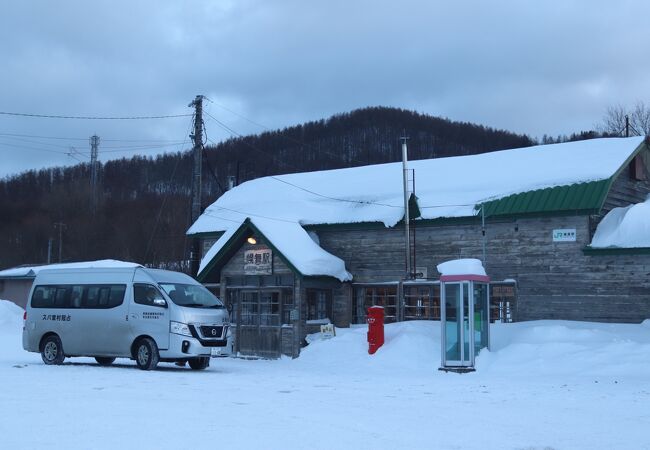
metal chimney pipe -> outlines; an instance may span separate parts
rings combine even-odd
[[[404,213],[405,233],[405,245],[406,267],[406,278],[411,280],[412,276],[410,244],[409,203],[410,193],[408,189],[408,166],[407,143],[408,137],[405,136],[401,138],[402,142],[403,181],[404,207],[405,215]]]

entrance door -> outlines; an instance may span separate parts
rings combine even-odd
[[[472,323],[474,321],[469,319],[474,317],[473,306],[473,302],[469,302],[469,283],[443,283],[442,294],[445,304],[442,320],[444,324],[445,328],[442,338],[443,366],[473,366],[474,362],[474,345],[470,345],[473,340]]]
[[[237,351],[243,355],[257,356],[269,358],[280,358],[281,350],[281,290],[273,290],[261,289],[259,290],[243,290],[239,292],[238,306],[237,333],[236,343]]]
[[[473,298],[474,324],[473,328],[474,342],[474,347],[475,355],[478,355],[481,349],[485,348],[489,348],[489,301],[488,297],[489,287],[486,283],[476,283],[473,284],[472,300]]]

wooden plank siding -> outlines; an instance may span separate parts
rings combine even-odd
[[[504,220],[492,222],[488,219],[486,229],[486,270],[493,280],[513,279],[517,280],[518,298],[517,317],[521,320],[555,319],[630,322],[638,322],[650,316],[650,255],[624,255],[616,256],[584,255],[582,249],[591,242],[589,216],[563,216]],[[354,283],[370,283],[396,281],[403,277],[405,268],[402,227],[365,229],[337,227],[330,230],[323,228],[318,231],[321,246],[327,251],[344,259],[348,269],[354,276]],[[482,258],[482,238],[480,224],[448,225],[420,225],[416,224],[416,266],[427,266],[429,277],[438,278],[436,265],[446,260],[458,258]],[[552,242],[553,229],[574,228],[577,234],[576,242]]]
[[[600,214],[591,217],[590,230],[592,237],[598,224],[606,214],[614,208],[627,206],[631,204],[644,202],[650,193],[650,150],[644,150],[635,157],[644,161],[641,168],[645,173],[645,179],[639,180],[632,177],[632,170],[631,165],[637,163],[634,159],[629,166],[624,168],[612,184]]]
[[[227,289],[235,286],[228,286],[227,279],[230,277],[242,277],[244,274],[243,268],[244,264],[244,253],[248,250],[252,250],[269,249],[266,245],[260,243],[252,245],[248,243],[244,243],[223,267],[220,274],[221,280],[221,298],[227,298]],[[300,320],[296,320],[289,324],[283,324],[278,327],[277,334],[279,337],[278,352],[285,355],[297,358],[303,338],[303,327]],[[303,296],[301,293],[302,289],[300,279],[282,259],[278,256],[276,252],[272,253],[272,275],[276,276],[281,275],[290,275],[292,278],[294,308],[301,309]],[[271,340],[275,339],[274,333],[270,333],[267,337],[270,341],[265,343],[260,343],[260,347],[270,347],[272,344]],[[275,286],[265,286],[261,287],[256,284],[250,284],[249,288],[254,289],[263,288],[274,289]],[[232,321],[236,320],[235,314],[237,310],[233,310],[233,316]],[[234,323],[236,337],[236,323]],[[234,347],[238,349],[236,341]]]

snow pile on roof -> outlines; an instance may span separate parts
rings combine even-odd
[[[631,205],[626,207],[614,208],[607,214],[599,224],[592,240],[591,247],[598,248],[616,247],[623,248],[627,248],[650,247],[650,195],[645,202]]]
[[[12,302],[7,300],[0,299],[0,328],[5,328],[5,326],[22,326],[22,321],[24,310]]]
[[[485,276],[487,275],[482,263],[479,259],[469,258],[463,259],[451,260],[437,265],[438,272],[443,276],[466,275],[476,275]]]
[[[345,269],[344,261],[322,249],[298,223],[281,222],[256,218],[249,220],[287,259],[302,274],[308,276],[331,276],[343,281],[348,281],[352,279],[352,275]],[[199,274],[206,268],[208,264],[226,244],[239,227],[232,227],[213,245],[203,258],[199,270]]]
[[[103,260],[80,262],[55,264],[36,266],[27,266],[8,269],[0,271],[0,277],[35,277],[37,273],[42,270],[63,269],[92,268],[124,268],[139,267],[140,265],[136,263],[120,261],[118,260],[107,259]]]
[[[476,155],[413,161],[409,162],[409,167],[415,170],[418,202],[423,219],[471,216],[476,214],[475,205],[522,192],[557,186],[608,179],[616,172],[643,141],[643,137],[601,139],[507,150]],[[188,234],[203,232],[225,231],[240,224],[246,217],[295,222],[301,225],[370,222],[380,222],[392,227],[404,217],[401,162],[362,167],[265,177],[247,182],[227,192],[208,208],[190,228]]]

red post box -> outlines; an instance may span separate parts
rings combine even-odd
[[[380,306],[373,306],[368,308],[367,315],[368,330],[367,337],[369,347],[368,354],[373,354],[384,344],[384,308]]]

